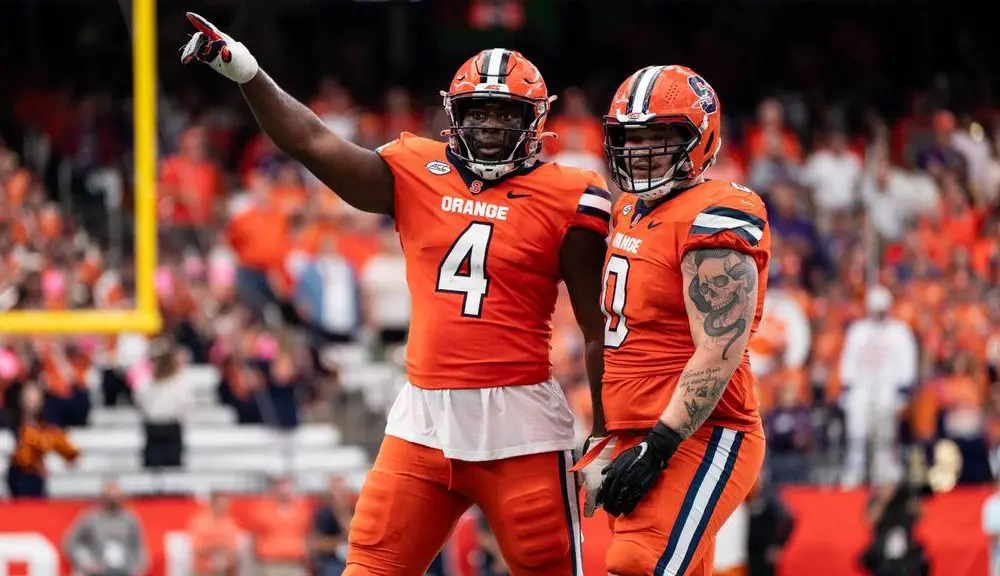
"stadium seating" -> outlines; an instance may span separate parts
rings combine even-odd
[[[90,414],[90,427],[70,430],[70,438],[81,451],[79,460],[71,467],[55,454],[47,456],[50,494],[64,497],[90,497],[100,493],[102,483],[109,478],[117,478],[124,492],[132,494],[180,493],[203,494],[209,490],[258,491],[265,486],[268,478],[276,474],[293,473],[300,490],[313,492],[325,490],[330,474],[342,475],[350,486],[359,487],[370,464],[369,456],[360,446],[342,446],[340,430],[329,424],[305,424],[292,431],[285,432],[262,425],[238,425],[231,408],[217,404],[214,393],[220,374],[209,366],[186,367],[186,374],[196,391],[196,407],[191,410],[184,427],[185,452],[183,468],[158,471],[142,469],[144,438],[141,415],[132,407],[95,407]],[[4,473],[14,444],[11,435],[1,435],[0,443],[0,473]],[[383,374],[363,375],[355,381],[360,386]],[[99,399],[98,386],[93,386],[94,398]]]

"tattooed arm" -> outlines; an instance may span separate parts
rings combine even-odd
[[[606,469],[606,475],[595,500],[610,516],[629,515],[648,492],[682,442],[700,428],[714,410],[728,383],[745,353],[751,325],[757,309],[758,277],[755,261],[748,255],[732,249],[714,248],[690,251],[682,261],[683,291],[695,352],[688,361],[669,404],[643,441],[618,455]]]
[[[695,349],[682,374],[672,398],[660,419],[667,426],[686,438],[693,434],[706,420],[715,408],[733,374],[740,364],[748,343],[750,330],[757,308],[758,271],[752,256],[730,249],[703,249],[688,252],[682,262],[684,297]]]

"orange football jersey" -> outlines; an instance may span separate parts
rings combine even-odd
[[[757,312],[750,332],[755,331],[762,315],[770,250],[770,234],[763,202],[753,191],[729,182],[709,181],[679,192],[636,219],[636,199],[625,194],[613,211],[611,238],[605,263],[602,302],[606,323],[603,404],[609,430],[652,427],[669,402],[680,375],[695,350],[683,295],[681,261],[687,251],[706,248],[730,248],[753,256],[759,273]],[[758,402],[746,352],[709,421],[709,425],[719,425],[746,431],[759,425]]]
[[[417,387],[435,389],[481,388],[541,383],[551,376],[550,351],[551,320],[561,279],[558,254],[565,233],[571,226],[586,227],[606,237],[610,221],[611,201],[602,178],[592,172],[540,162],[497,181],[483,181],[468,170],[442,143],[403,132],[400,138],[377,150],[395,176],[394,218],[404,252],[412,309],[407,354],[408,380]]]

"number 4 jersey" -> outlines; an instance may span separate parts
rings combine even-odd
[[[602,399],[609,430],[652,428],[669,402],[680,375],[695,350],[684,300],[681,262],[687,251],[703,249],[733,249],[754,257],[759,275],[757,312],[750,333],[755,332],[763,310],[770,250],[770,233],[762,200],[749,189],[728,182],[708,181],[682,191],[652,208],[648,213],[637,215],[636,199],[625,196],[614,209],[609,249],[605,264],[602,303],[605,319],[605,365]],[[746,353],[707,424],[748,431],[759,426],[758,401]]]
[[[583,227],[607,236],[612,202],[602,179],[592,172],[539,162],[498,181],[482,181],[447,151],[444,143],[406,134],[377,150],[395,176],[394,216],[404,252],[412,309],[407,355],[407,377],[414,386],[424,389],[467,389],[538,384],[551,378],[550,351],[551,321],[560,283],[559,252],[564,235],[570,227]]]

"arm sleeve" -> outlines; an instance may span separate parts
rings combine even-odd
[[[732,249],[754,257],[759,272],[766,272],[769,263],[770,251],[770,238],[763,203],[754,193],[725,197],[700,211],[693,219],[681,249],[681,259],[691,250],[716,249]]]
[[[79,455],[79,451],[75,445],[71,442],[66,434],[60,430],[53,430],[53,445],[56,452],[66,460],[69,461],[75,460]]]
[[[375,151],[392,169],[394,163],[399,161],[400,157],[406,153],[407,149],[407,140],[413,135],[407,132],[402,132],[399,137],[384,144],[376,148]]]
[[[576,210],[571,219],[569,228],[584,228],[595,232],[603,237],[607,237],[610,227],[612,206],[611,195],[607,190],[606,182],[598,175],[594,174],[585,187],[578,200]]]
[[[399,231],[401,214],[405,211],[407,199],[405,194],[400,194],[398,185],[399,177],[399,172],[404,165],[411,152],[411,143],[408,141],[416,136],[407,132],[402,132],[399,137],[376,148],[375,151],[388,166],[394,177],[393,204],[393,218],[395,229]]]

